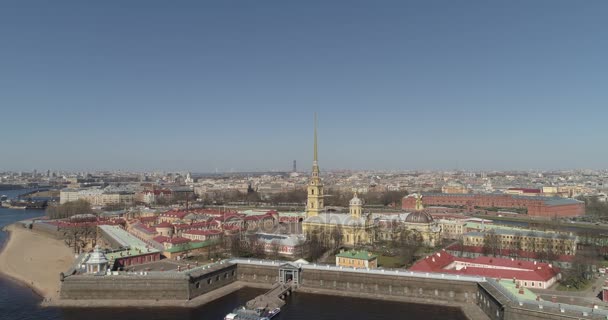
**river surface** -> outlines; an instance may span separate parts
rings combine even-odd
[[[106,308],[96,309],[62,308],[42,308],[38,306],[41,299],[32,290],[13,281],[0,276],[0,319],[16,319],[75,320],[79,319],[94,320],[122,320],[139,319],[152,320],[177,319],[181,320],[208,319],[221,319],[232,310],[258,295],[262,294],[264,290],[246,288],[233,293],[195,309],[161,308]],[[297,320],[330,320],[341,319],[360,320],[375,319],[380,320],[401,319],[456,320],[467,319],[459,309],[434,306],[340,297],[309,294],[295,292],[288,300],[287,305],[283,307],[281,313],[273,319],[280,320],[292,319]],[[5,226],[14,222],[44,215],[44,210],[20,210],[4,208],[0,208],[0,229]],[[28,190],[0,191],[0,193],[13,197]],[[8,235],[4,232],[0,232],[0,249],[6,240]]]

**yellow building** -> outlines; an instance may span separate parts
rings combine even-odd
[[[471,232],[464,234],[463,241],[463,246],[482,246],[487,245],[494,246],[498,249],[502,249],[519,250],[537,252],[542,251],[551,252],[557,255],[575,255],[578,237],[564,234],[534,231],[523,232],[521,231],[495,228],[489,231],[481,232]]]
[[[442,193],[451,194],[462,194],[469,193],[469,190],[463,185],[455,182],[451,182],[441,187]]]
[[[353,199],[350,202],[350,214],[326,213],[324,209],[323,196],[323,185],[320,176],[320,172],[318,164],[317,139],[317,128],[315,120],[314,139],[314,151],[312,175],[307,189],[308,195],[306,213],[306,218],[303,222],[302,226],[304,233],[308,236],[317,235],[323,242],[330,243],[338,242],[342,245],[353,246],[370,244],[374,241],[373,226],[373,222],[371,218],[371,214],[363,214],[362,210],[363,202],[355,194]]]
[[[366,268],[377,268],[377,257],[369,252],[365,251],[346,251],[340,253],[336,255],[336,265],[345,267]]]

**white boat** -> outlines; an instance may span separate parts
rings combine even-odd
[[[277,315],[281,310],[280,308],[276,308],[272,310],[267,312],[265,315],[266,318],[271,319]]]
[[[236,320],[237,318],[237,314],[233,313],[230,313],[225,316],[224,320]]]
[[[276,308],[272,310],[268,311],[263,308],[259,308],[255,310],[252,310],[242,307],[236,309],[232,312],[228,314],[224,317],[224,320],[270,320],[280,312],[280,308]]]

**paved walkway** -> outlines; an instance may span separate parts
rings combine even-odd
[[[538,295],[544,300],[549,301],[553,301],[555,296],[555,302],[587,306],[591,306],[595,304],[601,306],[608,307],[608,303],[605,303],[598,297],[606,279],[605,277],[600,277],[593,280],[593,282],[586,290],[580,291],[561,291],[555,290],[558,285],[552,286],[553,289],[529,289],[533,292]]]

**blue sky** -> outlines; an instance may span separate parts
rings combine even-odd
[[[507,169],[606,168],[606,125],[608,113],[608,1],[527,1],[220,1],[8,1],[0,2],[0,136],[2,140],[0,170],[63,169],[90,170],[98,169],[185,170],[196,171],[290,169],[292,159],[308,170],[312,156],[312,113],[319,113],[320,164],[322,168],[369,169]]]

